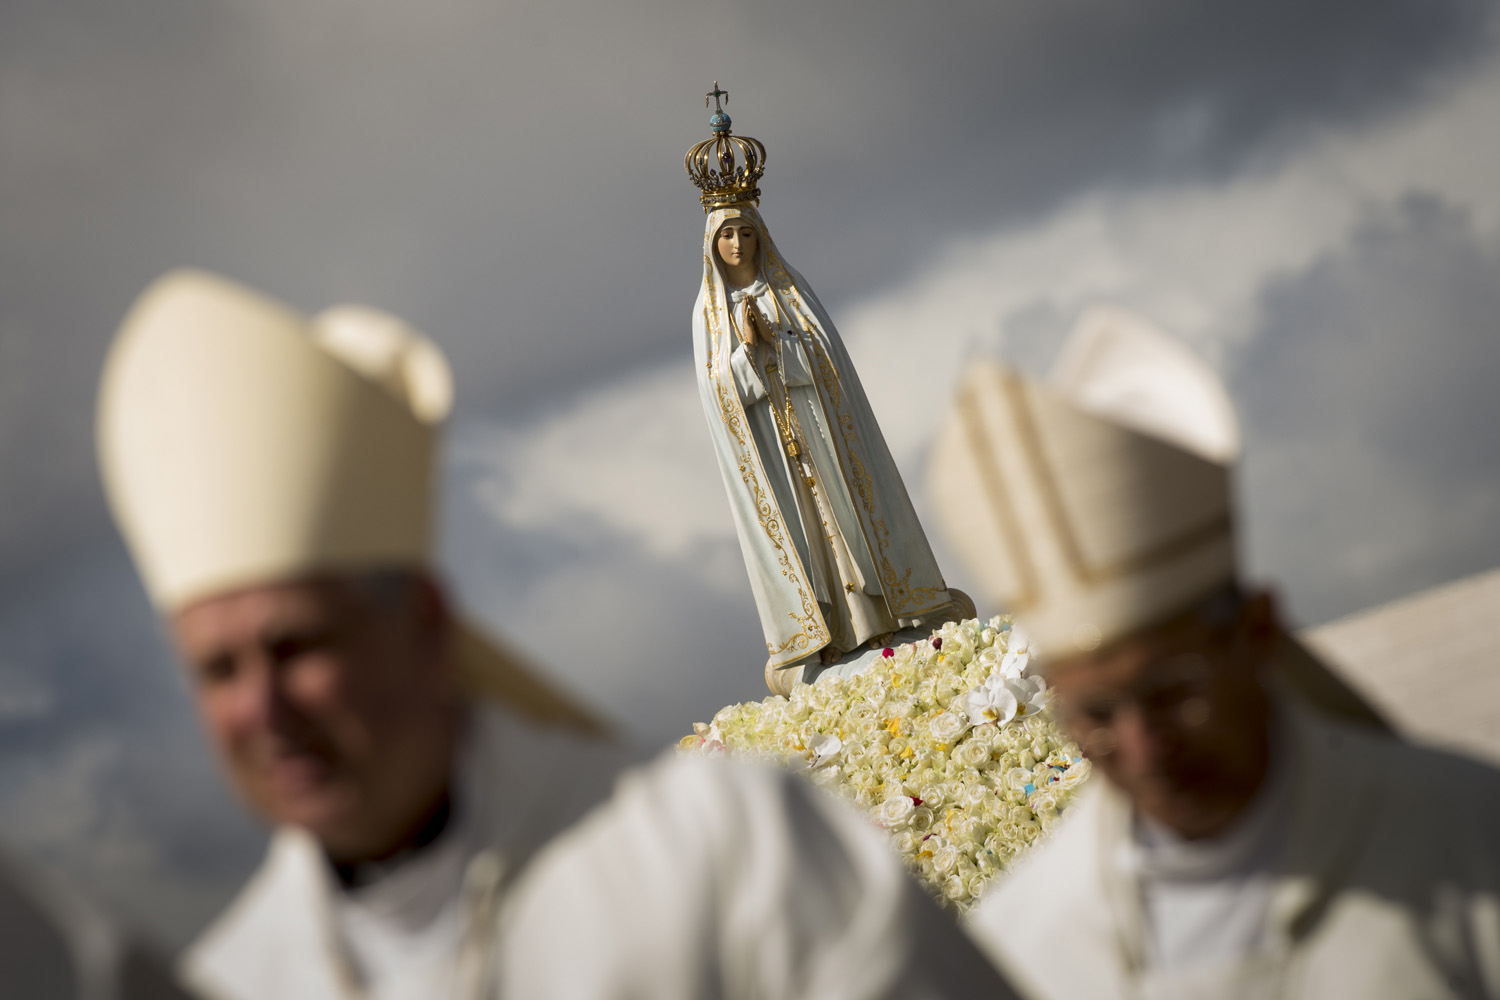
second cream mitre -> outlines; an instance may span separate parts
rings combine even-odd
[[[342,306],[309,318],[225,278],[184,270],[163,277],[144,292],[122,324],[104,367],[97,413],[100,466],[111,507],[156,607],[169,613],[199,598],[251,584],[334,573],[432,565],[437,466],[442,426],[452,405],[451,371],[437,346],[393,316],[365,307]],[[459,626],[460,674],[473,693],[495,698],[540,721],[597,731],[596,721],[473,627]]]
[[[1180,614],[1239,581],[1231,470],[1240,453],[1240,432],[1231,402],[1219,379],[1204,362],[1149,324],[1123,310],[1099,308],[1084,315],[1045,385],[994,362],[975,362],[958,388],[956,402],[938,435],[933,454],[934,505],[940,524],[991,602],[1023,621],[1037,652],[1052,659],[1089,651]],[[1330,713],[1373,725],[1379,717],[1361,698],[1287,636],[1280,665],[1287,684]]]

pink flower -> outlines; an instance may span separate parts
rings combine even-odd
[[[893,649],[890,647],[885,647],[882,651],[882,658],[893,658],[895,654]]]

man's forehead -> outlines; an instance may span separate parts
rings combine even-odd
[[[171,615],[174,632],[184,641],[211,641],[253,637],[269,630],[319,622],[341,613],[348,605],[346,581],[339,577],[323,576],[243,585],[192,600]]]
[[[1210,632],[1196,616],[1188,614],[1125,636],[1098,650],[1052,660],[1043,658],[1041,666],[1049,686],[1064,688],[1131,679],[1171,654],[1200,648],[1210,637]]]

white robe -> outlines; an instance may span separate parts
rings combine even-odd
[[[1500,772],[1466,759],[1328,722],[1301,709],[1288,707],[1285,753],[1291,786],[1289,819],[1262,874],[1270,881],[1263,925],[1254,933],[1237,932],[1245,954],[1193,962],[1154,958],[1138,865],[1133,865],[1130,804],[1101,777],[1085,792],[1054,837],[987,895],[970,917],[969,930],[1033,1000],[1111,1000],[1115,998],[1305,998],[1309,1000],[1434,1000],[1451,997],[1500,997]],[[1242,870],[1233,876],[1253,889],[1254,878]]]
[[[239,898],[186,956],[184,978],[210,1000],[299,1000],[303,998],[490,997],[571,1000],[618,998],[830,998],[1011,996],[991,967],[901,869],[877,833],[856,813],[790,775],[738,762],[675,756],[622,772],[623,761],[600,745],[532,728],[494,709],[480,709],[471,734],[452,828],[412,862],[419,873],[382,900],[340,891],[312,838],[295,830],[278,830],[266,861]],[[400,918],[426,913],[400,933]],[[452,865],[453,844],[464,863]]]
[[[831,643],[843,651],[874,634],[936,615],[953,602],[853,365],[832,322],[805,279],[783,260],[754,207],[739,206],[710,213],[705,227],[703,280],[693,314],[694,360],[701,398],[766,640],[768,673],[796,663]],[[755,296],[756,307],[773,333],[780,370],[774,373],[745,350],[731,314],[733,294],[715,261],[712,240],[725,220],[738,217],[753,221],[759,233],[757,256],[764,291]],[[802,453],[792,459],[782,441],[786,430],[795,435]],[[823,559],[821,534],[828,538],[838,559]],[[788,418],[781,402],[783,385],[794,412]]]

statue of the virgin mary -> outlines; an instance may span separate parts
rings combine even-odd
[[[685,161],[707,214],[703,248],[703,278],[692,319],[698,385],[766,639],[768,686],[782,694],[814,654],[826,666],[865,644],[884,645],[898,629],[932,625],[958,614],[954,601],[969,602],[946,585],[838,332],[806,280],[780,255],[757,210],[766,150],[756,139],[732,135],[730,118],[717,103],[725,94],[714,84],[713,136],[690,149]]]

